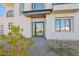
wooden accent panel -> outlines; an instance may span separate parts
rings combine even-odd
[[[32,15],[31,18],[45,18],[47,16],[43,14],[41,15]]]

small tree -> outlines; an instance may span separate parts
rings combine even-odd
[[[29,55],[29,49],[31,48],[34,43],[35,42],[31,39],[33,38],[26,38],[22,33],[23,29],[22,29],[18,26],[16,26],[12,25],[10,31],[7,36],[7,40],[8,38],[7,43],[10,44],[12,46],[12,50],[10,52],[11,55]]]

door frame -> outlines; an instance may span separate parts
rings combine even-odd
[[[45,22],[41,21],[35,21],[37,22],[32,22],[32,37],[44,37],[45,35]],[[36,23],[43,23],[43,36],[37,36],[36,33]],[[33,23],[35,23],[35,36],[33,36]]]

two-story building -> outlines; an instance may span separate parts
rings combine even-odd
[[[59,40],[79,40],[79,4],[75,4],[59,3],[23,3],[17,4],[19,3],[16,3],[12,4],[2,4],[2,5],[5,10],[4,16],[1,16],[0,19],[0,34],[4,34],[8,33],[9,29],[10,29],[10,25],[13,24],[20,25],[20,27],[24,30],[23,33],[26,37],[43,37],[50,40],[50,39],[54,40],[58,39]]]

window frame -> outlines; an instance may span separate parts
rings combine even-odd
[[[22,11],[24,11],[24,7],[25,7],[24,3],[19,3],[19,15],[23,15]]]
[[[9,17],[14,17],[14,10],[8,10],[6,16]],[[11,14],[10,15],[10,13],[11,13]],[[12,13],[13,13],[13,14],[12,15]]]
[[[11,30],[11,27],[13,23],[11,22],[8,23],[9,30]]]
[[[0,25],[1,26],[2,26],[0,30],[0,35],[3,35],[4,33],[4,25]]]
[[[56,17],[55,19],[55,31],[58,32],[71,32],[72,30],[72,17],[68,18],[69,17]],[[64,24],[66,25],[66,20],[69,20],[69,30],[66,30],[66,27],[65,30],[61,30],[61,20],[64,20]],[[59,20],[59,30],[56,30],[57,29],[56,20]]]
[[[35,10],[43,10],[44,8],[44,3],[32,3],[32,8],[33,12]],[[43,9],[36,9],[36,4],[43,4]]]

